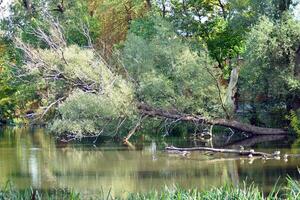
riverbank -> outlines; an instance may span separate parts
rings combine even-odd
[[[197,199],[202,200],[228,199],[251,200],[277,200],[286,199],[293,200],[300,199],[300,182],[289,178],[287,180],[287,186],[274,186],[272,191],[268,194],[263,194],[259,188],[253,184],[249,185],[245,184],[238,187],[228,185],[218,188],[215,187],[206,191],[201,191],[197,189],[184,189],[177,187],[166,187],[159,192],[157,191],[151,191],[144,193],[131,193],[126,198],[118,196],[113,196],[110,191],[105,192],[101,192],[97,195],[91,196],[84,194],[82,194],[72,190],[58,190],[45,192],[36,190],[30,188],[21,191],[14,188],[14,186],[9,182],[0,189],[0,199],[8,199],[12,200],[27,199],[43,200],[48,199],[68,199],[72,200],[95,199],[102,199],[111,200],[115,199],[142,200],[150,199],[173,200],[193,200]]]

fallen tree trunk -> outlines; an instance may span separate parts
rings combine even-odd
[[[221,119],[210,119],[206,117],[195,115],[181,113],[174,111],[170,111],[161,109],[153,108],[149,106],[144,104],[139,104],[138,108],[141,114],[146,115],[150,117],[166,118],[181,121],[191,122],[198,123],[203,123],[213,125],[218,125],[235,129],[241,131],[253,134],[254,135],[286,135],[287,131],[283,129],[271,128],[260,127],[244,123],[239,122],[235,120]]]
[[[193,151],[202,151],[220,153],[230,153],[237,154],[243,156],[259,156],[268,158],[278,156],[280,155],[280,152],[278,151],[272,154],[263,152],[257,152],[253,150],[246,150],[228,149],[221,149],[205,147],[198,147],[184,148],[180,148],[172,146],[171,146],[164,148],[168,151],[186,152]]]

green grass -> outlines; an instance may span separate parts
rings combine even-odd
[[[64,199],[73,200],[79,200],[83,199],[80,195],[80,194],[75,192],[71,190],[63,190],[59,189],[54,191],[48,192],[43,192],[36,190],[34,190],[31,188],[24,190],[17,190],[13,185],[11,182],[7,182],[4,187],[3,186],[0,190],[0,200],[51,200],[60,200]]]
[[[224,186],[220,188],[213,188],[207,191],[200,191],[196,189],[187,190],[174,187],[175,188],[166,188],[161,192],[152,191],[146,194],[131,194],[128,199],[133,200],[159,200],[193,200],[197,199],[202,200],[277,200],[286,199],[291,200],[298,199],[300,200],[300,182],[296,181],[289,178],[287,181],[288,183],[286,187],[278,187],[274,186],[273,190],[271,192],[268,196],[264,196],[257,186],[252,185],[254,184],[241,186],[238,188],[231,186]]]
[[[160,191],[152,191],[145,193],[134,193],[130,194],[126,199],[131,200],[201,200],[279,200],[283,199],[292,200],[300,199],[300,182],[287,178],[287,186],[283,187],[278,187],[274,186],[272,192],[266,196],[253,184],[249,185],[244,184],[244,185],[237,188],[230,186],[225,186],[218,188],[213,188],[207,191],[200,191],[197,189],[192,189],[188,190],[176,187],[166,187]],[[0,200],[23,200],[21,199],[28,200],[34,199],[37,200],[57,200],[66,199],[70,200],[93,199],[98,199],[113,200],[111,199],[121,200],[121,197],[112,197],[109,190],[106,194],[102,192],[96,197],[92,198],[88,198],[79,193],[73,191],[67,190],[59,190],[48,192],[39,192],[35,190],[31,189],[20,191],[15,189],[11,183],[7,183],[0,191]]]

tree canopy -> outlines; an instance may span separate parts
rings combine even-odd
[[[290,0],[269,0],[265,1],[249,0],[215,0],[211,1],[203,0],[164,0],[160,1],[140,0],[104,0],[74,1],[22,0],[11,3],[7,17],[1,19],[0,64],[0,118],[2,122],[16,122],[21,119],[25,121],[47,123],[52,131],[64,135],[71,134],[75,138],[104,135],[125,135],[155,124],[161,126],[165,123],[191,122],[187,125],[180,125],[186,130],[196,126],[192,122],[222,125],[245,131],[267,133],[266,128],[275,127],[292,130],[299,132],[300,84],[300,23],[293,14],[293,7],[299,2]],[[282,130],[269,130],[282,133]],[[239,121],[249,123],[243,125]]]

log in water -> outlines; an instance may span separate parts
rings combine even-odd
[[[248,150],[239,149],[241,150],[233,149],[223,149],[204,147],[196,147],[186,148],[182,148],[171,146],[164,148],[168,151],[182,151],[186,152],[193,151],[202,151],[220,153],[230,153],[237,154],[243,156],[258,156],[267,158],[276,157],[280,156],[280,151],[276,151],[273,153],[257,152],[252,149]]]

